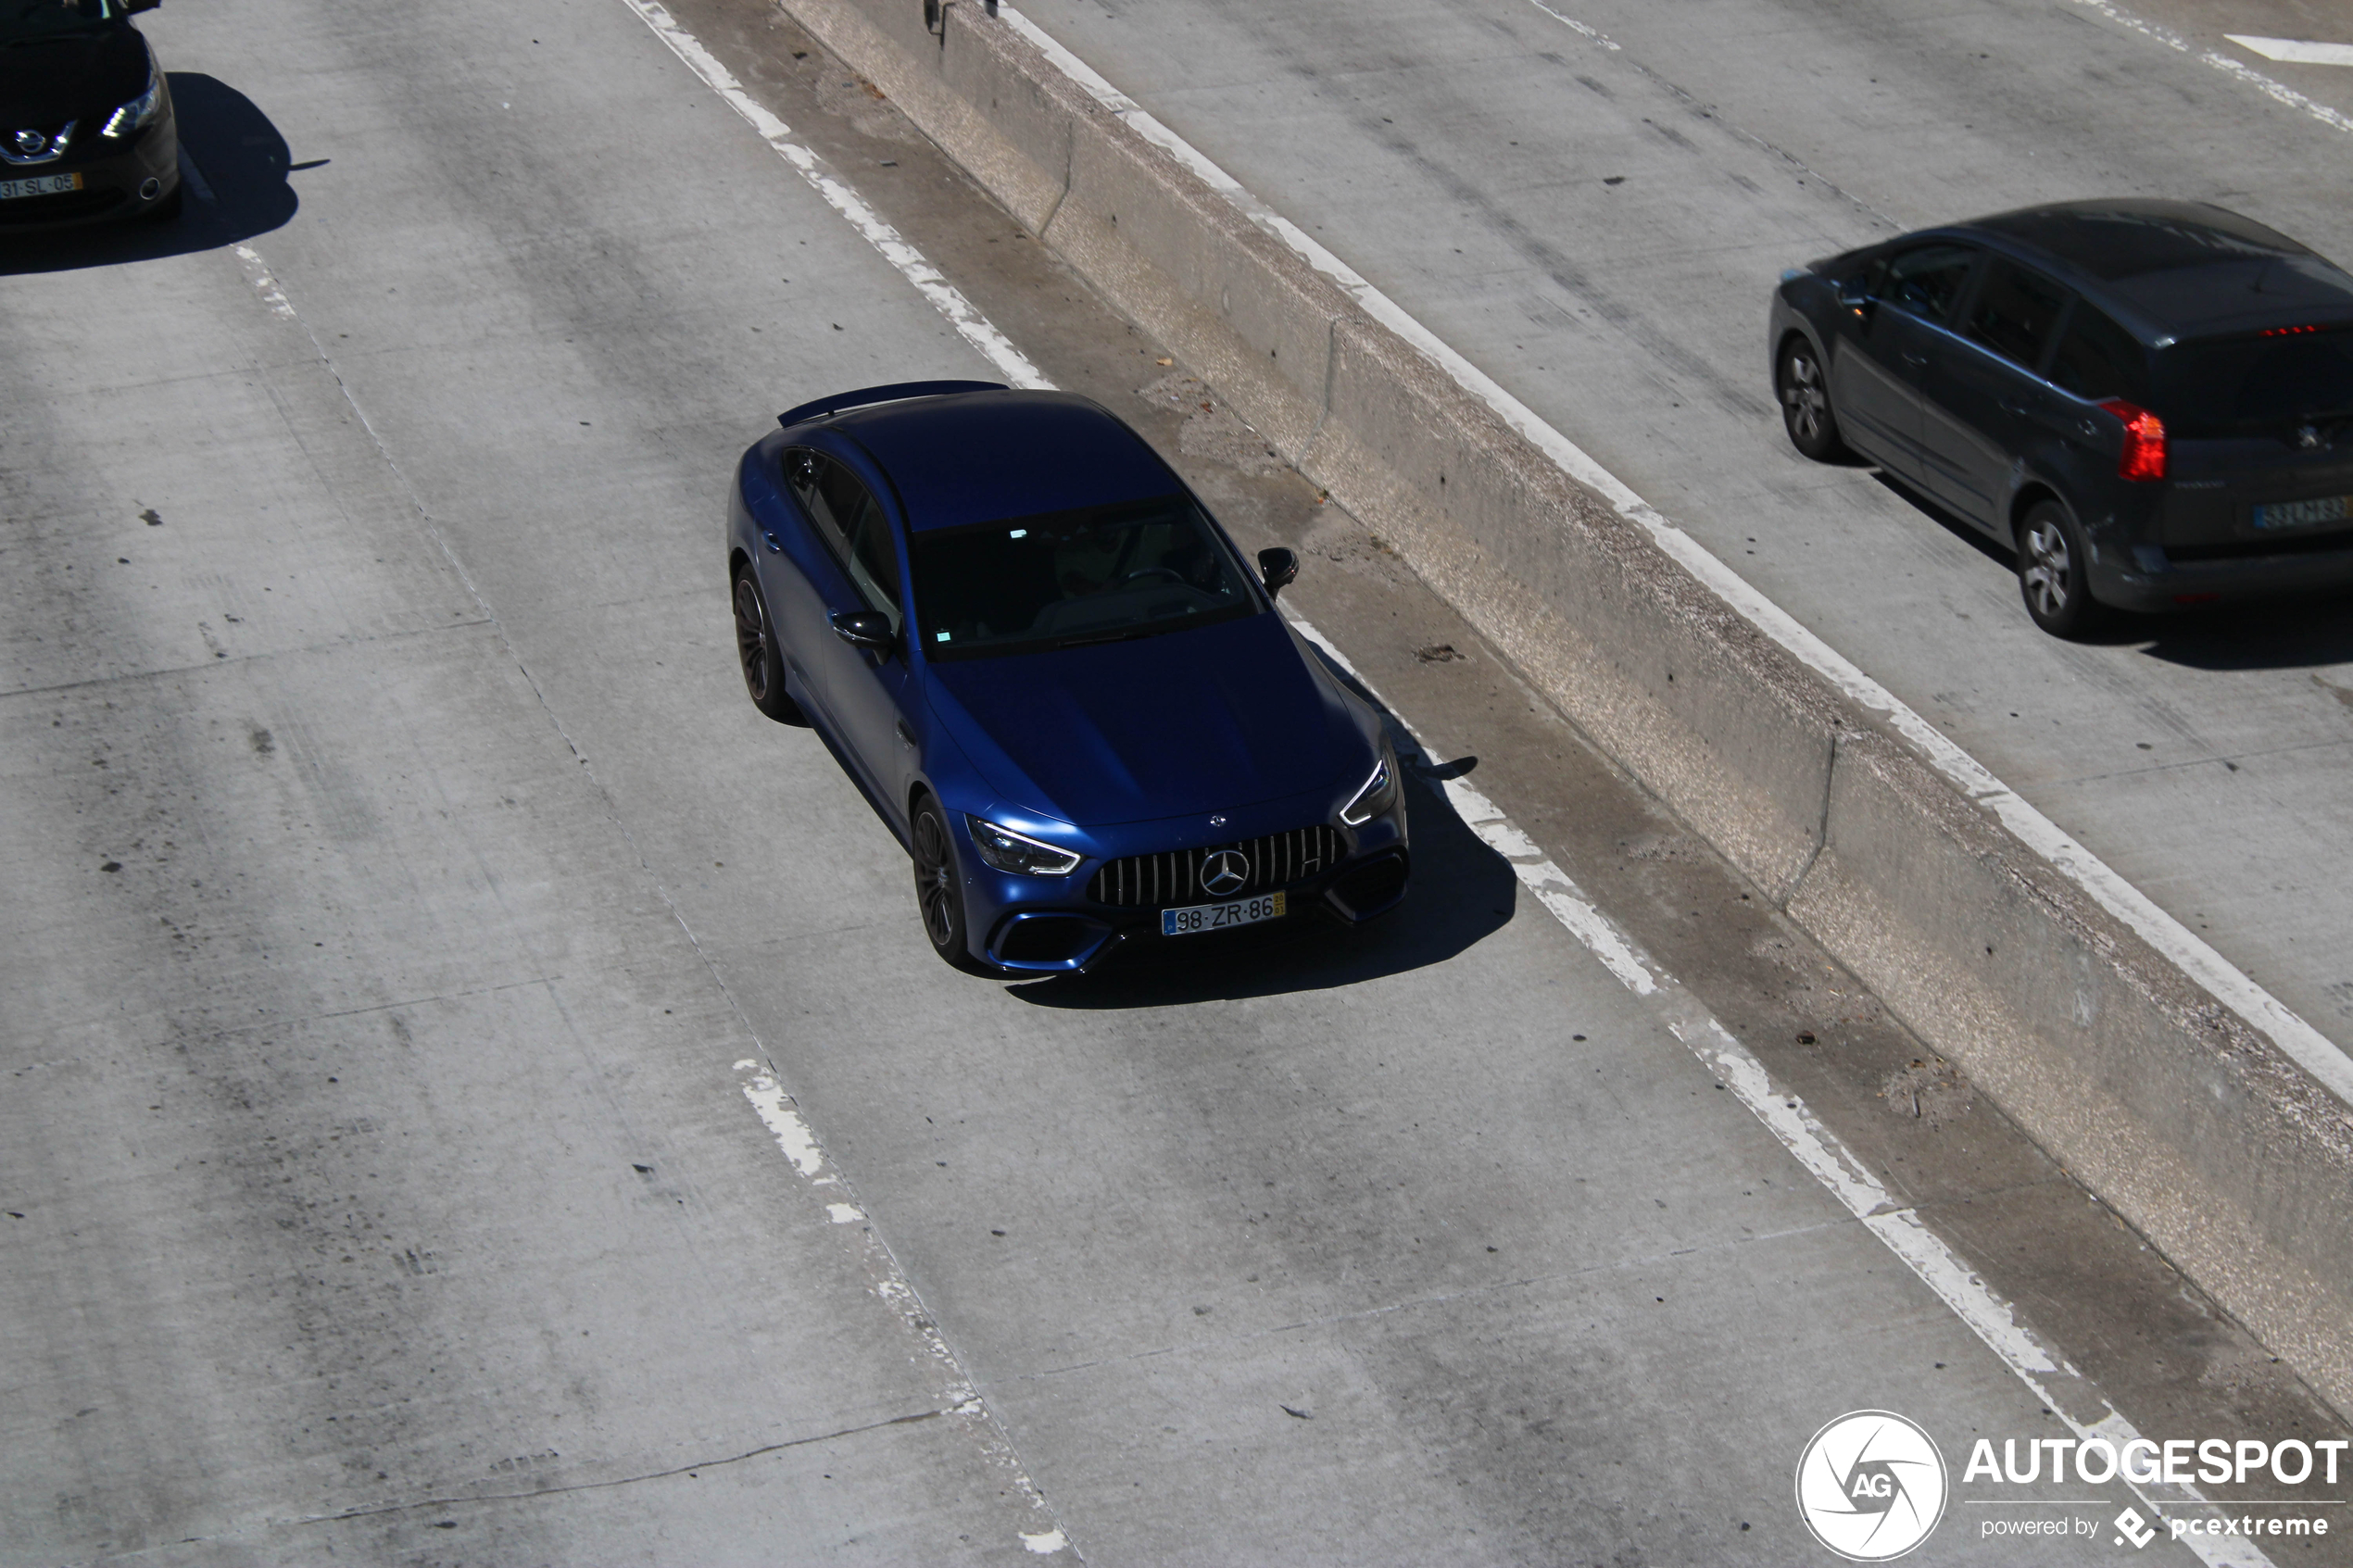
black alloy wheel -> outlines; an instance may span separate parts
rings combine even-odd
[[[1847,449],[1840,435],[1820,359],[1810,343],[1801,336],[1793,336],[1780,352],[1776,370],[1776,390],[1783,414],[1785,429],[1793,445],[1806,458],[1819,462],[1845,457]]]
[[[926,796],[918,803],[911,825],[913,881],[920,912],[926,935],[941,960],[969,972],[985,972],[985,967],[972,959],[966,950],[965,911],[951,837],[943,812],[936,801]]]
[[[2031,508],[2018,528],[2017,569],[2026,610],[2039,627],[2053,635],[2070,640],[2083,636],[2096,625],[2100,609],[2089,593],[2085,573],[2089,555],[2080,530],[2063,507],[2046,499]]]
[[[735,578],[732,596],[734,620],[741,670],[750,699],[762,714],[781,723],[801,725],[808,722],[798,705],[787,693],[782,659],[763,596],[749,567],[740,568]]]

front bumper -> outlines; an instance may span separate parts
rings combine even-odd
[[[166,202],[180,185],[175,119],[168,107],[126,144],[119,147],[85,131],[64,157],[48,163],[27,165],[0,164],[0,181],[14,182],[60,176],[79,176],[80,189],[0,199],[0,233],[34,232],[138,217]]]
[[[1289,908],[1282,918],[1236,931],[1289,927],[1306,918],[1353,925],[1377,918],[1402,903],[1410,879],[1411,860],[1403,794],[1390,812],[1354,828],[1334,824],[1342,848],[1334,863],[1303,876],[1248,887],[1223,897],[1191,895],[1126,907],[1101,902],[1089,895],[1095,873],[1114,859],[1238,842],[1291,831],[1315,821],[1296,799],[1232,814],[1214,834],[1201,828],[1190,846],[1181,836],[1202,819],[1130,824],[1098,834],[1103,853],[1089,856],[1068,876],[1044,878],[992,872],[979,860],[959,812],[953,827],[965,885],[967,922],[974,957],[1004,973],[1047,975],[1085,972],[1124,946],[1195,940],[1161,935],[1162,908],[1231,901],[1282,891]]]

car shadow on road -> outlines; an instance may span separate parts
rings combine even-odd
[[[2353,662],[2353,598],[2291,599],[2186,612],[2173,616],[2135,618],[2138,641],[2146,656],[2186,668],[2212,671],[2309,669]]]
[[[23,233],[0,232],[0,274],[27,274],[120,265],[220,248],[280,228],[293,217],[300,202],[287,177],[292,168],[290,149],[269,118],[241,92],[202,72],[168,73],[182,147],[182,212],[174,222],[134,220]]]
[[[1131,942],[1087,973],[1016,985],[1009,993],[1041,1007],[1107,1010],[1164,1007],[1345,986],[1446,961],[1469,948],[1513,920],[1518,885],[1515,868],[1464,822],[1437,777],[1384,704],[1327,659],[1327,668],[1385,717],[1396,744],[1403,768],[1413,868],[1407,895],[1399,907],[1362,927],[1349,928],[1316,914],[1284,922],[1286,929]],[[1441,772],[1459,776],[1460,763]]]

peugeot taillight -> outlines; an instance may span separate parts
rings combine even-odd
[[[2098,405],[2123,422],[2123,440],[2119,463],[2119,477],[2132,481],[2162,481],[2167,475],[2167,444],[2163,422],[2156,414],[2121,399],[2108,399]]]

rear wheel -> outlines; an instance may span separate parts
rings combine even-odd
[[[734,581],[732,601],[739,662],[749,697],[761,713],[776,721],[799,725],[808,721],[796,702],[787,694],[782,659],[772,620],[754,574],[749,567],[739,568]]]
[[[2081,531],[2063,507],[2047,499],[2033,506],[2020,524],[2017,565],[2022,596],[2029,614],[2044,631],[2071,640],[2084,635],[2097,624],[2100,609],[2089,593],[2085,575],[2089,556]]]
[[[1847,450],[1841,437],[1819,358],[1809,341],[1801,336],[1793,336],[1781,350],[1777,365],[1776,388],[1789,438],[1801,453],[1813,460],[1827,461],[1844,456]]]
[[[987,968],[971,958],[966,947],[966,921],[963,893],[952,841],[943,811],[935,800],[926,796],[916,807],[911,825],[914,888],[925,934],[941,960],[969,972],[987,972]]]

